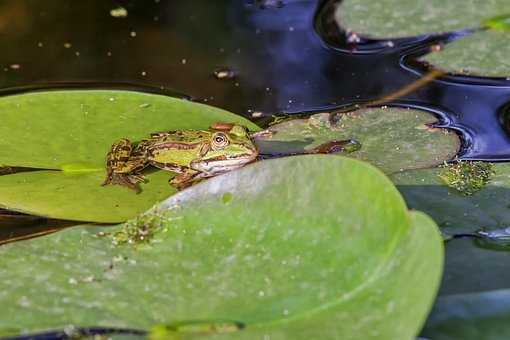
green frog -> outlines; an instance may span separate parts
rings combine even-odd
[[[154,133],[147,138],[135,145],[127,139],[122,139],[112,145],[106,161],[107,175],[103,185],[114,184],[122,185],[139,192],[138,183],[143,182],[145,178],[141,171],[149,165],[178,174],[169,180],[169,184],[179,190],[183,189],[204,178],[212,177],[239,168],[257,159],[258,151],[246,128],[242,126],[228,123],[215,123],[207,130],[183,130]]]

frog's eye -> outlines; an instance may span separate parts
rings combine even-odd
[[[229,143],[229,141],[227,137],[224,133],[220,132],[214,134],[212,139],[212,143],[214,147],[221,148],[227,146]]]

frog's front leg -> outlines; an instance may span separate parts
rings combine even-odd
[[[122,139],[113,144],[106,158],[106,178],[102,185],[114,184],[126,186],[131,189],[139,191],[137,184],[140,182],[144,181],[144,176],[139,172],[147,166],[145,159],[144,148],[139,146],[134,152],[132,143],[127,139]]]
[[[184,169],[182,173],[179,173],[174,177],[169,180],[169,184],[173,187],[180,191],[190,186],[201,179],[202,177],[200,176],[202,173],[192,169]]]

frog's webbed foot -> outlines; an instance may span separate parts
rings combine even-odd
[[[144,177],[140,172],[145,166],[145,162],[135,155],[133,155],[133,146],[129,140],[125,139],[122,139],[113,144],[106,158],[106,176],[105,180],[102,184],[102,186],[111,185],[120,185],[125,186],[140,193],[140,189],[138,183],[145,181]]]
[[[102,184],[102,186],[110,185],[118,185],[125,186],[132,190],[133,190],[137,193],[141,193],[141,189],[138,184],[141,182],[145,182],[145,177],[141,174],[121,174],[113,172],[107,176],[105,180]]]
[[[178,174],[169,180],[169,184],[173,187],[180,191],[196,183],[202,179],[203,178],[199,176],[202,174],[196,171],[191,170]]]

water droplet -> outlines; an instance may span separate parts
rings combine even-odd
[[[219,68],[214,71],[214,75],[216,78],[217,79],[222,80],[227,79],[231,79],[235,78],[236,75],[234,71],[228,68]]]
[[[128,12],[127,9],[121,6],[115,8],[110,10],[110,15],[115,18],[124,18],[128,16]]]

